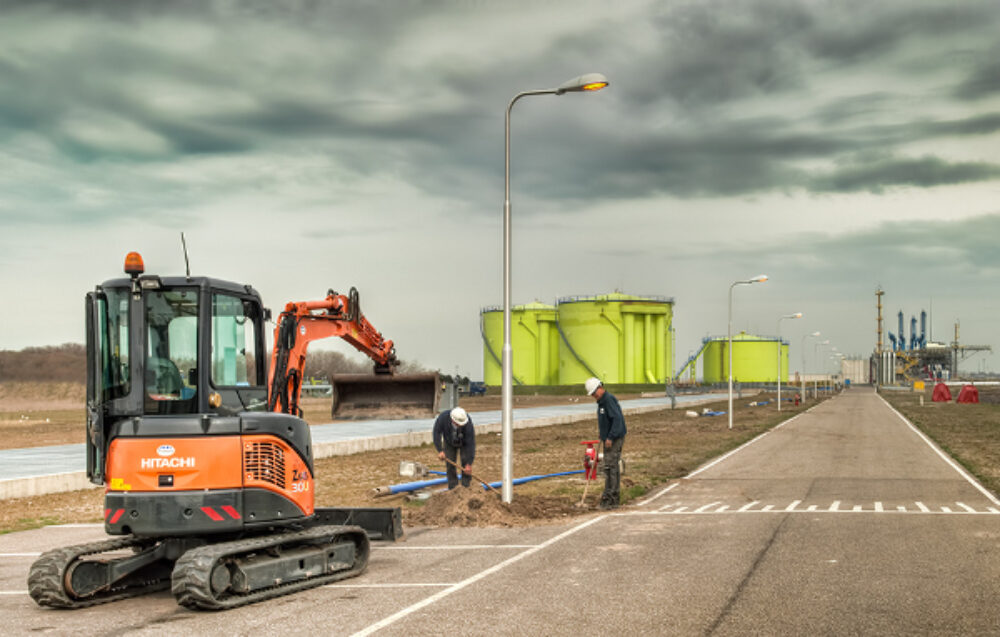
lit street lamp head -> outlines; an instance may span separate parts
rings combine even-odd
[[[768,280],[768,276],[763,274],[757,276],[750,280],[751,284],[752,283],[766,282]]]
[[[556,89],[555,94],[559,95],[569,92],[594,91],[600,90],[608,86],[608,82],[605,76],[599,73],[589,73],[570,80],[565,82]]]

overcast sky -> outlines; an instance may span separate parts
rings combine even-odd
[[[801,368],[803,335],[819,330],[842,353],[867,356],[876,344],[876,287],[883,287],[887,330],[896,331],[896,313],[931,312],[933,339],[950,342],[958,319],[963,343],[999,346],[1000,300],[1000,2],[898,1],[402,2],[41,1],[0,5],[0,292],[4,301],[0,349],[83,341],[83,295],[97,283],[120,275],[125,252],[142,252],[149,273],[183,274],[180,232],[186,233],[193,273],[251,283],[272,308],[357,286],[366,315],[408,361],[482,378],[479,309],[501,303],[504,113],[510,99],[522,90],[553,87],[581,73],[602,72],[611,85],[599,93],[532,97],[518,102],[512,116],[513,302],[614,291],[675,297],[676,365],[707,336],[725,335],[729,284],[765,272],[770,282],[735,289],[734,328],[773,336],[780,315],[802,311],[804,319],[782,321],[793,371]],[[967,360],[965,369],[1000,368],[994,355]],[[807,368],[817,348],[806,340]]]

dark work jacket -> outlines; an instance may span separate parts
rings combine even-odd
[[[620,438],[624,438],[627,432],[624,417],[617,399],[610,393],[605,390],[604,394],[597,402],[599,433],[599,440],[615,440]]]
[[[455,427],[452,423],[449,409],[440,413],[434,422],[433,431],[433,442],[437,451],[443,451],[446,446],[460,448],[462,453],[461,458],[467,464],[472,464],[475,454],[475,433],[471,416],[466,424],[460,427]],[[456,444],[456,438],[460,439],[460,444]]]

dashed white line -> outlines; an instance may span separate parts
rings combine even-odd
[[[977,513],[977,511],[973,508],[961,502],[956,502],[956,504],[964,509],[968,512],[973,513]]]
[[[750,509],[751,508],[755,505],[759,503],[760,502],[755,500],[745,505],[739,509],[737,510],[740,512],[744,512]]]
[[[914,503],[916,504],[916,505],[921,511],[922,512],[927,513],[931,510],[923,503],[919,501],[918,501]]]
[[[862,506],[860,505],[855,505],[852,509],[853,512],[861,512],[862,510]]]
[[[772,505],[768,504],[770,505],[765,505],[760,511],[767,512],[771,511],[774,507],[774,505]]]
[[[722,505],[714,512],[719,513],[721,513],[725,511],[729,508],[729,505]]]
[[[947,513],[952,513],[951,507],[943,506],[941,508],[942,512]]]
[[[24,553],[0,553],[0,558],[15,557],[37,557],[42,554],[39,552],[26,552]]]
[[[671,513],[681,513],[687,510],[688,507],[684,506],[681,506],[677,508]]]
[[[876,501],[874,504],[874,510],[877,512],[883,512],[884,510],[883,505],[881,501]]]
[[[714,506],[720,504],[720,503],[716,501],[698,508],[693,512],[697,513],[701,513],[705,512],[705,510]]]
[[[835,512],[839,510],[840,501],[838,500],[833,502],[830,506],[828,510],[832,512]]]
[[[660,508],[659,511],[665,511],[677,505],[675,504],[677,503],[670,503],[672,504],[667,504]]]
[[[1000,514],[1000,510],[997,509],[992,507],[988,507],[988,509],[991,513],[996,514]]]
[[[6,596],[25,595],[29,594],[27,590],[22,591],[0,591],[0,596]]]
[[[785,511],[794,511],[797,505],[801,503],[801,500],[794,500],[786,507]]]
[[[901,505],[897,506],[897,511],[902,512],[906,512],[907,510],[905,506]]]

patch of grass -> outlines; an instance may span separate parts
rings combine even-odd
[[[626,488],[621,491],[622,502],[627,503],[634,499],[640,498],[650,490],[647,486],[641,484],[637,484]]]
[[[4,528],[0,529],[0,534],[4,534],[14,532],[35,529],[47,526],[64,523],[63,520],[56,517],[47,516],[39,518],[20,518],[14,521],[12,525]]]

